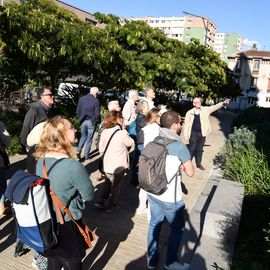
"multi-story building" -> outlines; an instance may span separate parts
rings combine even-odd
[[[229,105],[233,108],[237,109],[241,109],[255,105],[257,101],[257,106],[266,107],[270,107],[270,51],[258,51],[255,44],[252,49],[244,52],[239,53],[235,56],[229,56],[228,59],[229,60],[228,65],[233,72],[235,76],[236,83],[239,84],[242,91],[241,96],[238,97]]]
[[[228,56],[234,56],[238,53],[240,52],[243,40],[239,34],[235,33],[216,33],[215,38],[214,45],[214,49],[220,56],[222,60],[226,61],[228,60]]]
[[[197,17],[186,16],[182,17],[152,17],[134,18],[130,18],[126,20],[133,21],[143,21],[149,25],[149,26],[158,28],[158,29],[162,30],[167,37],[177,39],[186,43],[190,42],[192,38],[196,38],[200,40],[200,43],[212,48],[214,47],[214,42],[216,30],[215,24],[209,19],[205,17]]]
[[[76,15],[81,19],[83,20],[99,27],[103,27],[103,26],[98,24],[98,22],[95,17],[95,16],[85,11],[68,4],[64,2],[57,0],[53,0],[54,3],[60,7],[70,11]],[[26,0],[0,0],[1,2],[0,3],[4,4],[10,2],[15,2],[20,3],[28,1]]]

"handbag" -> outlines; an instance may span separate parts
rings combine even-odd
[[[95,231],[92,232],[86,224],[83,229],[74,219],[71,212],[70,211],[62,202],[57,196],[52,189],[51,187],[50,190],[50,195],[52,199],[53,204],[55,208],[57,216],[58,216],[60,224],[64,224],[64,221],[60,208],[64,211],[75,224],[83,237],[87,248],[90,248],[92,245],[92,241],[95,240]],[[48,180],[48,175],[45,162],[45,158],[43,161],[42,167],[44,175],[44,178],[45,176]]]
[[[121,129],[118,129],[114,131],[111,136],[107,144],[103,153],[101,157],[100,156],[99,164],[98,168],[101,174],[102,174],[106,173],[104,171],[103,159],[105,154],[112,139],[116,132],[117,132]]]

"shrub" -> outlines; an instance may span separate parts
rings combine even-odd
[[[255,194],[268,195],[270,196],[270,171],[264,154],[253,146],[248,147],[239,145],[237,151],[227,157],[224,167],[224,176],[230,180],[239,182],[243,184],[245,188],[245,193],[249,195]]]
[[[244,147],[248,148],[252,146],[254,146],[256,138],[255,133],[256,132],[251,131],[247,128],[243,126],[238,129],[235,126],[234,130],[234,134],[229,134],[229,136],[223,148],[222,149],[215,158],[214,163],[224,169],[225,164],[227,159],[234,155],[235,152]]]

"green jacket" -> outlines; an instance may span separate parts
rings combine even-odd
[[[82,211],[86,208],[84,202],[93,200],[94,194],[94,188],[91,180],[88,173],[83,165],[78,162],[76,159],[66,158],[61,161],[55,165],[49,175],[49,178],[51,187],[57,196],[62,202],[65,206],[66,205],[71,212],[75,220],[81,219],[82,215]],[[44,177],[42,169],[42,163],[44,159],[40,158],[37,163],[36,170],[36,174],[40,176]],[[52,165],[57,159],[50,157],[46,157],[45,159],[47,170],[48,171]],[[66,221],[70,220],[68,216],[63,216]]]

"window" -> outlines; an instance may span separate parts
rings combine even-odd
[[[251,80],[250,88],[251,87],[256,87],[257,86],[257,82],[258,78],[256,78],[252,77]]]
[[[260,60],[254,60],[253,69],[253,71],[259,71],[260,65]]]
[[[165,23],[165,20],[161,20],[161,23]]]
[[[268,81],[267,92],[270,92],[270,79],[268,79]]]

